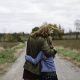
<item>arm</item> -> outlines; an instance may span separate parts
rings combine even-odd
[[[40,51],[37,56],[36,58],[32,58],[31,56],[27,55],[25,57],[26,60],[34,64],[40,63],[38,62],[43,58],[43,54],[42,56],[43,52],[41,51]]]
[[[48,57],[53,56],[54,57],[56,53],[55,54],[55,49],[54,48],[50,48],[50,47],[46,39],[45,38],[41,49],[44,53],[45,56]]]

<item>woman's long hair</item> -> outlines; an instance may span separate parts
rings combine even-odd
[[[39,30],[34,32],[35,33],[33,33],[30,35],[34,38],[42,37],[46,39],[50,47],[50,48],[54,48],[52,40],[52,37],[50,35],[50,28],[45,26],[46,27],[40,27],[40,29]]]
[[[49,28],[45,26],[46,27],[40,27],[40,29],[39,30],[34,32],[34,33],[31,34],[32,37],[36,37],[34,38],[41,36],[39,37],[47,38],[50,34]]]

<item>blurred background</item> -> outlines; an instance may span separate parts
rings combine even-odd
[[[26,45],[27,40],[31,32],[42,26],[47,26],[55,28],[59,29],[57,30],[55,29],[51,35],[53,40],[53,43],[58,52],[58,56],[62,57],[57,61],[57,66],[61,66],[59,67],[58,68],[58,72],[59,80],[80,80],[80,43],[80,0],[0,0],[0,77],[4,75],[10,70],[8,68],[14,63],[16,63],[16,61],[20,56],[25,51]],[[9,78],[11,79],[7,78],[10,76],[7,75],[7,76],[8,77],[2,80],[21,80],[23,79],[18,79],[17,77]],[[22,67],[17,70],[17,66],[16,65],[14,72],[15,70],[20,71],[22,71]],[[78,67],[77,72],[75,68],[74,69],[70,66],[74,66],[74,65]],[[18,71],[17,74],[15,73],[9,73],[12,75],[16,75],[20,76],[21,74],[18,75]],[[20,63],[24,63],[24,60],[21,61],[23,62],[20,62],[18,61],[21,66],[22,64]],[[63,62],[66,60],[72,63],[72,64],[67,63],[69,62]],[[59,62],[60,61],[64,64],[59,64]],[[62,61],[61,58],[64,58]],[[61,71],[60,68],[63,68]],[[65,75],[62,74],[64,73]],[[72,74],[73,72],[73,75],[70,74]],[[70,72],[71,69],[71,73]],[[66,63],[68,64],[65,64]]]

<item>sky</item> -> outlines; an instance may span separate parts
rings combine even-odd
[[[30,33],[33,27],[34,28],[35,26],[39,26],[46,22],[49,23],[55,24],[59,24],[63,27],[61,28],[64,28],[65,32],[69,32],[67,31],[71,30],[75,31],[75,25],[74,27],[75,21],[80,19],[80,0],[0,0],[0,32],[23,32]]]

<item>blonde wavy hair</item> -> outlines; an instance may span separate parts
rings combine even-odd
[[[45,27],[47,26],[43,27],[39,27],[41,28],[33,33],[31,33],[31,36],[34,37],[40,37],[38,36],[46,38],[50,35],[50,32],[49,27]]]

